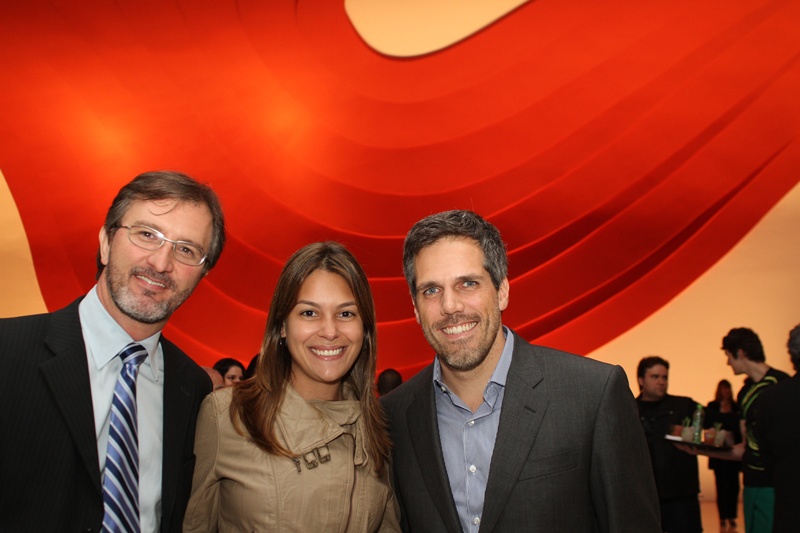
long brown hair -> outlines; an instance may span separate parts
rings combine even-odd
[[[718,383],[715,394],[715,401],[722,403],[723,399],[723,389],[727,389],[730,393],[726,399],[733,405],[735,403],[732,392],[732,388],[731,384],[728,380],[724,379]]]
[[[322,242],[307,245],[293,254],[283,268],[273,294],[261,349],[253,377],[240,383],[234,388],[230,413],[236,429],[244,435],[238,421],[242,423],[249,437],[265,452],[293,457],[297,454],[278,443],[274,430],[276,419],[284,397],[286,386],[290,379],[292,362],[291,355],[285,343],[281,342],[281,328],[288,315],[295,306],[301,286],[310,274],[317,270],[323,270],[343,277],[353,294],[363,323],[364,339],[361,353],[343,380],[350,385],[361,405],[362,414],[366,427],[368,453],[375,462],[375,471],[382,476],[391,447],[386,427],[386,419],[374,391],[377,351],[376,335],[377,331],[374,303],[366,275],[354,256],[341,244],[334,242]]]

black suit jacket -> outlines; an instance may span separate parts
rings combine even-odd
[[[0,320],[0,503],[0,532],[49,532],[100,531],[103,515],[102,490],[87,359],[78,312],[79,299],[67,307],[53,313]],[[161,532],[179,532],[190,490],[194,464],[193,448],[196,418],[200,403],[212,387],[208,375],[177,347],[162,336],[161,343],[164,356],[164,414],[162,500]]]
[[[490,469],[480,527],[481,532],[547,531],[552,532],[660,532],[659,506],[643,432],[624,371],[619,367],[533,345],[516,336]],[[404,531],[461,532],[461,528],[445,468],[439,437],[431,365],[382,399],[389,418],[393,443],[393,471]]]

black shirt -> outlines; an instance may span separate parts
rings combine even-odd
[[[660,501],[695,496],[699,493],[698,463],[696,457],[679,450],[669,441],[664,436],[670,434],[673,425],[681,425],[686,417],[691,417],[696,407],[696,402],[688,397],[666,395],[661,401],[655,402],[643,401],[640,396],[636,399],[650,454],[652,466]]]
[[[773,486],[771,477],[758,450],[758,443],[753,431],[748,429],[745,442],[745,452],[742,460],[743,482],[746,487],[768,487]],[[748,377],[738,395],[737,400],[742,409],[742,417],[746,422],[747,429],[753,427],[757,416],[756,410],[752,409],[754,401],[765,388],[790,377],[786,373],[770,367],[766,374],[760,381],[755,382]]]

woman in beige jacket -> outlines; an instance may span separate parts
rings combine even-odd
[[[294,254],[285,265],[272,298],[265,334],[254,377],[233,387],[216,391],[206,398],[200,410],[195,444],[196,462],[192,492],[184,522],[184,531],[258,532],[400,532],[397,504],[391,489],[388,460],[390,448],[384,417],[373,390],[376,361],[376,323],[373,300],[365,273],[349,251],[336,242],[310,244]]]

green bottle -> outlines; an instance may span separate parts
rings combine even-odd
[[[693,439],[693,443],[697,444],[701,444],[703,440],[704,410],[701,404],[697,403],[692,417]]]

